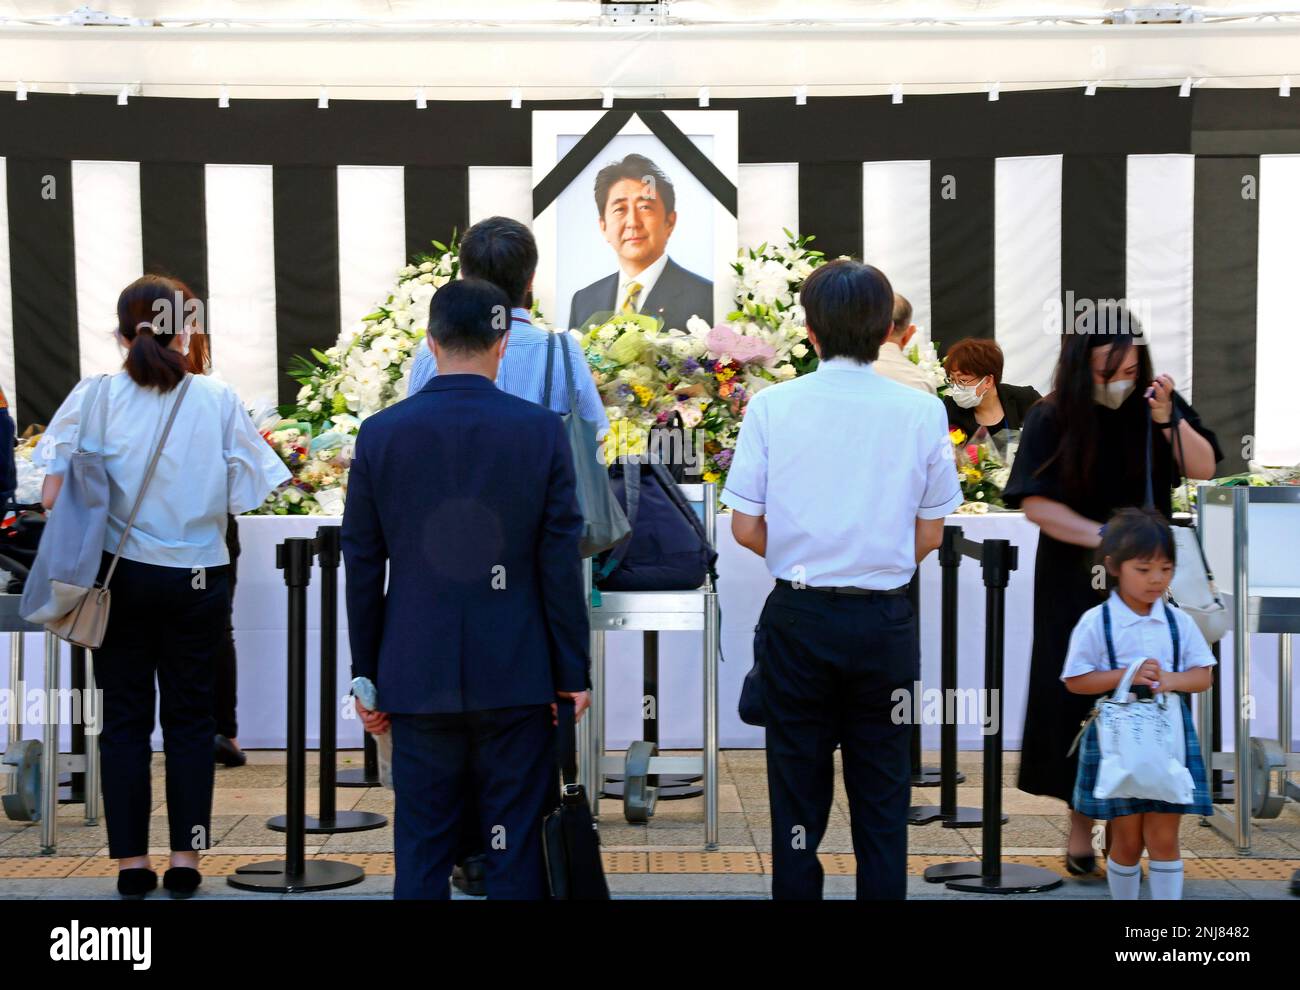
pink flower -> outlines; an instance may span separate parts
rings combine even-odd
[[[775,358],[775,351],[769,344],[759,338],[737,334],[732,328],[725,324],[720,324],[708,332],[705,339],[706,346],[711,354],[716,358],[728,355],[739,364],[756,363],[767,365]]]

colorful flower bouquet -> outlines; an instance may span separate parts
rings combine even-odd
[[[1010,474],[1010,463],[991,438],[986,428],[981,426],[969,439],[961,429],[950,430],[949,438],[952,444],[956,467],[965,503],[958,512],[980,513],[1003,508],[1002,493]]]

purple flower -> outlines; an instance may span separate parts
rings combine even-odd
[[[714,460],[718,467],[723,470],[728,470],[732,461],[735,452],[729,448],[724,448],[715,456]]]
[[[663,358],[659,358],[657,362],[656,361],[657,366],[661,371],[665,371],[669,370],[670,366],[669,362]]]
[[[687,358],[683,361],[682,368],[682,373],[688,375],[693,374],[700,370],[701,365],[693,358]]]

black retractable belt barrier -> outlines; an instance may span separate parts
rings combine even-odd
[[[948,717],[948,699],[954,698],[958,679],[958,608],[959,604],[958,571],[961,561],[962,528],[945,524],[938,560],[941,570],[941,692],[944,716],[941,727],[940,787],[940,805],[913,806],[909,811],[909,824],[924,825],[936,820],[942,821],[945,828],[978,828],[983,822],[982,809],[957,806],[957,784],[966,779],[958,770],[957,719]],[[919,738],[920,719],[915,722],[914,731]],[[913,711],[922,707],[914,702]]]
[[[1056,888],[1063,879],[1054,872],[1043,868],[1019,864],[1003,864],[1001,857],[1001,827],[1006,819],[1002,812],[1002,688],[1004,672],[1005,628],[1005,595],[1011,572],[1018,567],[1018,551],[1006,540],[988,540],[978,543],[960,538],[960,527],[951,542],[954,549],[981,562],[985,591],[985,693],[997,730],[984,736],[982,849],[980,861],[942,864],[928,868],[923,875],[928,882],[945,882],[953,890],[1001,894],[1038,892]]]
[[[345,887],[359,882],[366,876],[361,868],[347,863],[305,858],[306,690],[307,589],[310,583],[314,541],[306,538],[288,538],[276,548],[276,566],[283,571],[287,589],[288,647],[287,778],[286,854],[284,860],[259,863],[239,868],[227,880],[235,888],[269,892],[292,893]]]
[[[319,756],[319,815],[305,817],[305,832],[309,834],[328,834],[368,830],[385,826],[388,820],[384,815],[370,812],[336,810],[337,697],[338,571],[341,563],[340,528],[337,524],[318,527],[314,548],[321,571],[321,601]],[[281,832],[285,829],[286,815],[270,818],[267,824],[270,829]]]

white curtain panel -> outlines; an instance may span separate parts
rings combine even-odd
[[[1062,156],[999,158],[995,165],[994,249],[995,253],[995,337],[1005,357],[1003,380],[1008,384],[1032,386],[1045,395],[1049,390],[1060,347],[1059,328],[1061,317],[1061,207]]]
[[[143,273],[139,163],[134,162],[74,161],[71,166],[76,298],[81,377],[121,370],[122,354],[113,332],[116,325],[116,303],[122,290]]]
[[[364,316],[374,311],[375,306],[383,301],[395,283],[397,270],[406,264],[404,170],[401,166],[342,166],[337,169],[340,322],[342,331],[359,330]]]

